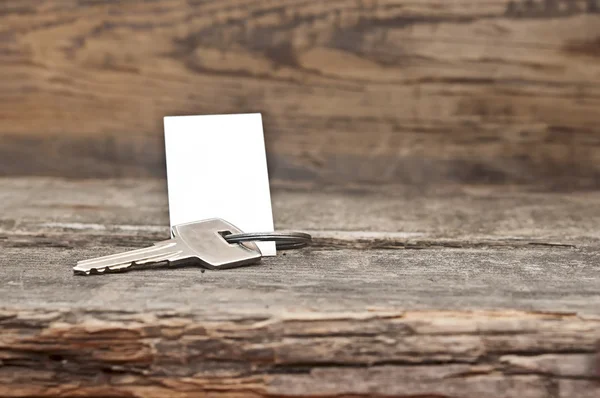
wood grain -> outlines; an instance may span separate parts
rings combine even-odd
[[[544,189],[588,189],[600,186],[600,118],[600,14],[597,0],[508,1],[502,0],[457,2],[389,0],[319,2],[315,0],[257,1],[62,1],[6,0],[0,6],[0,173],[4,175],[49,175],[107,177],[164,175],[162,116],[180,114],[263,112],[271,174],[274,179],[331,183],[399,183],[426,186],[449,182],[528,184]]]
[[[280,228],[307,229],[315,235],[315,246],[265,259],[257,266],[213,272],[192,268],[160,268],[117,275],[78,278],[70,273],[75,260],[146,245],[168,235],[165,180],[74,180],[46,178],[0,178],[0,392],[1,397],[77,396],[120,397],[127,396],[330,397],[596,397],[600,392],[600,281],[598,271],[600,201],[597,192],[543,194],[501,187],[469,188],[464,185],[426,192],[415,188],[327,189],[314,194],[290,184],[273,187],[275,220]]]
[[[270,397],[277,396],[310,397],[480,397],[596,397],[600,390],[594,365],[594,338],[600,337],[600,321],[567,314],[505,313],[483,312],[395,312],[376,310],[368,312],[339,313],[322,316],[307,311],[268,317],[245,317],[241,319],[209,319],[188,314],[59,311],[47,312],[0,311],[0,394],[5,397],[80,396],[103,397],[146,396]]]
[[[525,246],[583,246],[600,241],[600,192],[556,193],[531,192],[518,187],[470,187],[465,185],[437,187],[429,191],[407,187],[340,188],[336,187],[321,188],[292,184],[273,184],[272,189],[272,204],[276,230],[307,230],[320,238],[316,245],[349,248],[360,247],[361,241],[371,244],[387,242],[398,247],[405,243],[429,242],[433,245],[449,241],[461,242],[466,246],[504,245],[508,247]],[[118,236],[122,238],[155,240],[169,235],[169,225],[166,181],[162,179],[73,180],[50,178],[0,178],[0,231],[6,236],[18,237],[20,231],[53,239],[56,233],[72,234],[72,240],[80,236],[78,244],[86,245],[86,236],[105,237]],[[109,244],[118,244],[114,239]]]

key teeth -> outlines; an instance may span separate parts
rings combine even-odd
[[[75,275],[79,275],[86,276],[97,274],[101,274],[105,273],[106,269],[106,267],[101,269],[89,269],[83,270],[76,267],[74,267],[73,270]]]
[[[133,267],[144,266],[154,263],[160,263],[165,262],[169,265],[176,260],[184,259],[185,257],[181,255],[182,251],[178,250],[174,251],[159,253],[154,255],[148,256],[142,260],[130,262],[115,263],[111,265],[100,267],[90,266],[90,264],[98,263],[101,259],[114,258],[119,257],[119,255],[114,255],[103,257],[96,259],[85,260],[79,261],[75,267],[73,267],[74,273],[80,275],[91,275],[115,273],[124,272]]]
[[[74,274],[77,275],[81,275],[85,276],[103,274],[110,273],[109,267],[95,268],[78,268],[83,265],[79,262],[78,261],[77,266],[73,267]]]
[[[74,268],[73,270],[75,275],[79,275],[88,276],[92,274],[91,270],[82,270]]]
[[[75,276],[76,275],[80,275],[84,276],[95,275],[103,274],[116,273],[123,272],[128,268],[119,268],[111,269],[107,267],[99,268],[94,268],[86,270],[81,270],[76,268],[76,267],[74,268],[73,268]]]
[[[89,271],[85,271],[79,270],[75,268],[73,270],[75,275],[81,275],[86,276],[90,275],[90,273]]]

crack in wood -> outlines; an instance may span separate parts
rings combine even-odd
[[[464,240],[448,240],[440,239],[409,241],[402,241],[390,239],[353,239],[314,238],[311,247],[318,249],[332,250],[339,249],[374,250],[389,249],[389,250],[400,249],[414,250],[437,249],[481,249],[496,248],[521,249],[536,246],[560,249],[577,249],[576,245],[571,244],[544,242],[519,241],[507,240],[484,240],[480,241]]]
[[[324,238],[318,237],[311,242],[310,249],[317,250],[337,250],[342,249],[365,250],[427,250],[456,249],[496,249],[500,248],[513,249],[526,249],[532,246],[553,249],[577,249],[576,245],[563,243],[502,240],[484,240],[480,241],[466,240],[451,240],[437,239],[411,241],[388,239],[346,239]],[[60,235],[55,237],[43,235],[25,235],[0,237],[0,247],[11,248],[37,248],[42,247],[64,249],[77,249],[93,246],[112,246],[116,248],[134,248],[151,246],[156,240],[163,239],[156,235],[145,236],[141,235],[136,236],[126,235],[93,235],[88,234],[83,238],[71,235]]]

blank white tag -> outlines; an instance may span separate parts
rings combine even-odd
[[[221,218],[233,224],[245,232],[270,232],[274,230],[261,114],[238,114],[232,115],[182,116],[164,117],[170,221],[171,226],[211,218]],[[276,254],[274,242],[257,242],[263,255],[271,256]]]

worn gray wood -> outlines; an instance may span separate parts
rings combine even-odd
[[[466,185],[442,185],[426,190],[394,185],[369,188],[357,186],[326,188],[275,182],[273,186],[273,210],[277,229],[307,229],[322,237],[336,237],[341,241],[350,240],[358,243],[377,244],[379,238],[395,242],[460,240],[463,244],[495,242],[512,246],[529,242],[579,244],[600,239],[600,191],[551,193],[530,191],[518,186],[494,187],[474,187]],[[90,235],[115,236],[130,236],[133,242],[141,237],[156,238],[168,235],[168,214],[166,181],[162,179],[71,180],[48,178],[3,178],[0,192],[0,234],[17,236],[21,233],[53,235],[64,232],[73,232],[75,238]]]
[[[276,183],[273,188],[275,220],[279,228],[309,230],[316,236],[314,247],[264,259],[261,265],[212,273],[195,268],[159,269],[93,277],[74,277],[70,269],[78,259],[144,246],[169,234],[164,180],[75,180],[20,178],[0,181],[0,396],[76,396],[302,396],[591,397],[600,395],[598,343],[600,336],[600,248],[596,226],[600,224],[600,192],[542,194],[515,188],[501,189],[448,186],[427,192],[399,186],[312,191],[307,187]]]
[[[71,269],[77,259],[91,258],[109,252],[115,252],[115,248],[104,244],[93,248],[7,248],[3,250],[0,296],[5,305],[51,309],[70,308],[124,311],[169,310],[189,310],[209,317],[224,314],[254,314],[264,316],[273,312],[313,309],[323,313],[338,311],[361,311],[372,306],[389,306],[402,309],[467,310],[488,309],[510,309],[578,312],[600,316],[600,255],[596,249],[555,249],[551,248],[495,249],[374,250],[367,251],[314,249],[263,260],[261,265],[240,269],[203,273],[197,268],[157,270],[99,277],[73,277]]]

